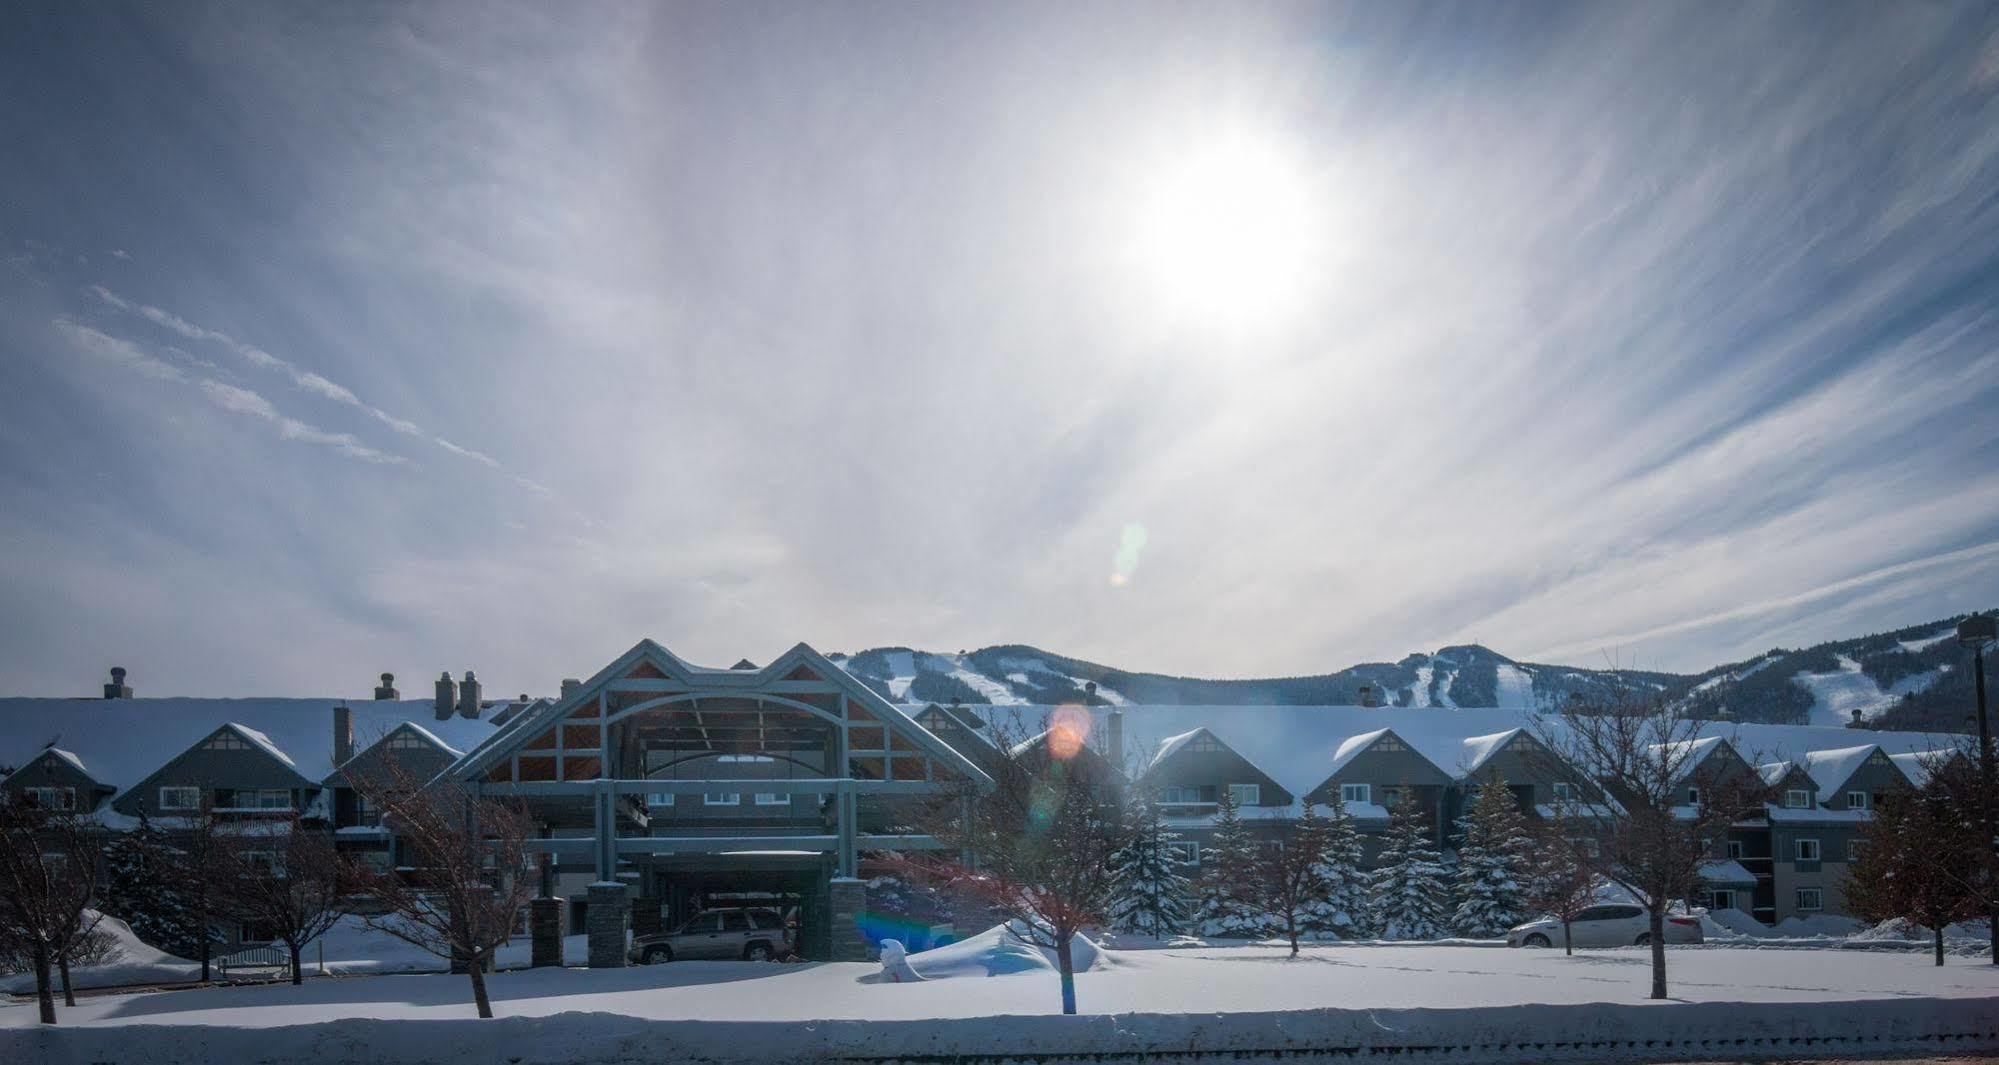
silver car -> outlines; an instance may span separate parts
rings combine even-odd
[[[762,909],[703,910],[670,931],[635,937],[628,954],[629,961],[642,964],[655,964],[678,960],[735,960],[766,961],[790,953],[793,943],[784,919],[776,910]]]
[[[1642,907],[1626,904],[1601,904],[1584,909],[1571,922],[1574,947],[1644,946],[1650,943],[1649,918]],[[1564,925],[1557,917],[1543,917],[1516,926],[1508,931],[1506,939],[1510,947],[1549,947],[1563,945]],[[1704,938],[1698,918],[1682,915],[1668,915],[1663,923],[1666,944],[1702,943]]]

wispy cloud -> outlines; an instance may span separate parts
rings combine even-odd
[[[174,364],[148,353],[136,342],[60,317],[51,326],[76,349],[120,365],[157,380],[193,383],[208,401],[225,411],[252,417],[274,426],[281,438],[328,447],[344,457],[372,464],[397,465],[408,463],[406,458],[370,447],[352,434],[328,431],[279,412],[265,397],[254,391],[206,377],[196,377]]]

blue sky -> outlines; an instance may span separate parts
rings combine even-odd
[[[691,5],[8,5],[0,21],[0,490],[0,690],[82,694],[116,661],[146,694],[360,694],[386,668],[414,691],[441,669],[477,669],[492,691],[548,691],[649,635],[699,661],[763,660],[801,638],[825,650],[1024,642],[1129,668],[1218,676],[1313,673],[1471,639],[1532,659],[1682,669],[1999,604],[1999,11],[1987,5]]]

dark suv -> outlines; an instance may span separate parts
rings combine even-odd
[[[676,960],[737,959],[764,961],[789,953],[794,945],[779,911],[767,909],[703,910],[670,931],[635,937],[628,957],[633,963],[654,964]]]

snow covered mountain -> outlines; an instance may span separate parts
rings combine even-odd
[[[1101,702],[1176,705],[1352,705],[1360,702],[1362,686],[1375,686],[1385,704],[1404,707],[1552,709],[1626,690],[1693,699],[1707,713],[1727,711],[1745,722],[1846,725],[1858,711],[1863,721],[1880,728],[1964,731],[1972,702],[1968,657],[1953,639],[1956,617],[1889,632],[1836,641],[1801,650],[1779,649],[1692,675],[1633,670],[1591,669],[1517,661],[1475,643],[1410,655],[1395,663],[1363,663],[1325,674],[1284,678],[1216,680],[1127,671],[1015,644],[947,654],[892,646],[831,657],[847,671],[894,702],[912,704],[958,700],[971,704],[1044,705],[1086,700],[1088,682]]]

